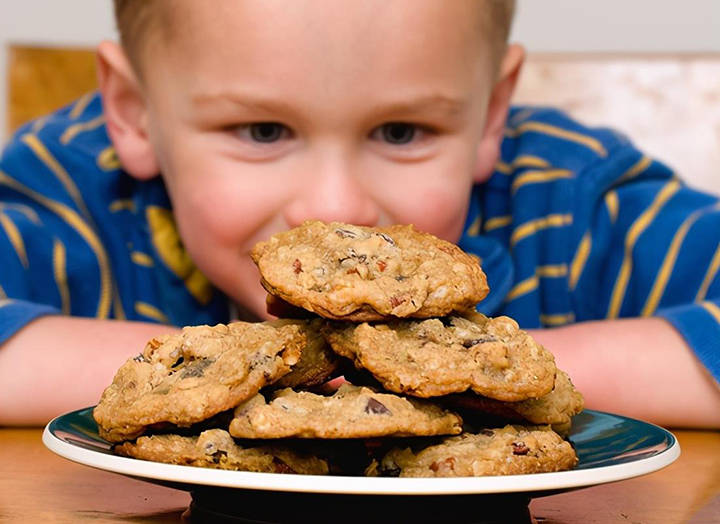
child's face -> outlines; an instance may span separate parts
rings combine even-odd
[[[182,240],[195,263],[221,290],[258,314],[264,314],[264,292],[248,252],[256,242],[309,219],[367,224],[409,223],[453,242],[460,237],[472,184],[478,178],[476,164],[493,82],[488,48],[474,0],[443,2],[435,0],[370,0],[347,2],[257,0],[200,2],[185,0],[174,2],[176,25],[165,43],[158,41],[145,58],[143,69],[147,134],[170,195]]]

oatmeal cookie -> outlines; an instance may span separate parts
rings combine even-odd
[[[458,436],[444,438],[440,444],[432,445],[416,452],[408,448],[395,448],[385,455],[379,462],[375,461],[365,472],[369,476],[432,477],[461,477],[522,474],[560,471],[570,469],[576,465],[577,457],[571,445],[547,427],[526,427],[509,425],[502,428],[484,430],[478,434],[464,433]]]
[[[515,402],[544,396],[552,391],[556,369],[553,356],[518,327],[517,323],[508,317],[490,318],[474,313],[470,318],[455,316],[417,321],[401,320],[380,324],[364,324],[330,323],[323,330],[334,351],[354,361],[356,367],[367,370],[389,391],[421,397],[434,397],[471,390],[481,395],[498,400]]]
[[[263,387],[289,372],[292,365],[296,363],[305,344],[305,337],[297,325],[277,327],[264,323],[238,322],[226,325],[186,327],[179,333],[152,339],[141,354],[125,363],[118,371],[109,387],[105,390],[93,415],[99,427],[100,436],[111,442],[133,439],[143,433],[148,426],[167,423],[183,427],[194,424],[233,407],[255,394]]]
[[[362,438],[384,436],[411,436],[457,434],[461,431],[462,419],[456,415],[430,403],[385,393],[377,393],[370,389],[344,384],[330,397],[307,392],[297,392],[287,389],[277,392],[269,403],[260,394],[235,408],[235,418],[230,425],[230,433],[237,438],[282,438],[289,437],[312,438]]]
[[[285,446],[274,446],[242,447],[236,444],[228,432],[220,429],[212,429],[202,432],[199,436],[157,435],[140,437],[134,442],[126,442],[116,445],[113,449],[117,454],[138,459],[174,464],[218,469],[278,473],[317,474],[327,474],[329,470],[327,462],[322,459],[298,453]]]
[[[270,240],[257,244],[250,254],[260,270],[263,285],[270,294],[327,318],[356,321],[368,321],[396,317],[426,318],[471,309],[489,293],[486,278],[475,257],[465,253],[453,244],[416,230],[412,226],[364,227],[335,222],[327,224],[319,221],[307,221],[300,227],[274,235]]]
[[[582,395],[573,385],[567,373],[558,368],[553,389],[550,393],[539,398],[533,398],[518,402],[503,402],[470,393],[449,396],[442,399],[444,404],[452,408],[461,408],[515,422],[529,422],[535,424],[549,424],[560,427],[570,423],[571,417],[581,412],[584,406],[584,401]]]

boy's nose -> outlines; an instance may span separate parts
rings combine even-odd
[[[373,192],[365,186],[359,172],[351,161],[336,158],[317,164],[301,174],[297,192],[293,199],[285,209],[285,219],[289,227],[296,227],[306,220],[314,219],[328,222],[335,221],[371,226],[377,224],[380,214],[380,210],[373,196]]]

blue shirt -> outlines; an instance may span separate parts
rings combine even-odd
[[[474,187],[460,247],[479,256],[489,281],[490,294],[477,308],[488,315],[510,315],[524,328],[553,327],[586,320],[662,315],[676,328],[716,380],[720,379],[720,203],[718,198],[686,187],[670,169],[640,153],[625,137],[608,129],[587,129],[556,109],[520,107],[511,109],[496,170],[488,182]],[[107,135],[99,95],[89,94],[71,106],[22,127],[7,145],[0,160],[0,343],[38,316],[52,314],[151,321],[180,325],[228,322],[228,301],[196,268],[181,245],[162,178],[139,182],[123,172]]]

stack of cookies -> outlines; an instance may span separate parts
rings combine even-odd
[[[489,318],[473,310],[488,293],[487,281],[476,258],[461,251],[458,247],[407,226],[376,228],[313,221],[257,244],[252,253],[268,293],[268,310],[287,318],[261,323],[234,322],[228,325],[185,327],[181,333],[151,340],[140,355],[123,365],[93,412],[102,437],[113,443],[118,454],[149,460],[213,468],[282,473],[428,477],[496,475],[557,471],[572,468],[578,460],[570,444],[561,437],[570,429],[571,417],[582,409],[582,398],[566,374],[556,368],[553,356],[507,317]],[[349,380],[336,389],[327,387],[329,380],[342,376]]]

